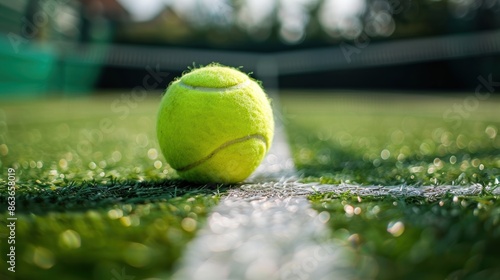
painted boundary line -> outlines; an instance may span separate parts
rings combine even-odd
[[[366,196],[377,196],[424,197],[432,199],[437,199],[447,194],[459,196],[467,196],[480,195],[486,193],[490,193],[494,195],[500,195],[500,187],[485,187],[479,184],[475,184],[468,186],[447,185],[435,186],[363,186],[348,184],[335,185],[315,183],[301,183],[294,180],[282,180],[277,182],[260,183],[243,185],[238,189],[233,190],[228,193],[228,197],[236,198],[275,197],[279,198],[294,197],[301,197],[318,193],[332,193],[338,195],[349,193],[353,195]]]
[[[433,186],[419,187],[397,186],[383,187],[379,186],[329,185],[314,183],[305,184],[294,181],[283,180],[278,182],[247,184],[229,192],[227,196],[214,210],[209,217],[206,226],[198,232],[197,238],[190,244],[178,267],[173,279],[211,280],[240,279],[256,280],[307,279],[355,279],[354,257],[348,245],[337,240],[327,240],[328,229],[325,224],[329,221],[331,215],[327,212],[319,213],[312,209],[306,195],[329,192],[340,195],[348,192],[353,195],[366,196],[413,196],[437,199],[447,194],[460,196],[479,195],[486,191],[500,196],[500,188],[484,187],[480,185],[465,186]]]
[[[190,244],[173,279],[209,280],[238,279],[259,280],[292,279],[350,279],[352,271],[348,248],[341,244],[327,241],[327,230],[325,224],[329,221],[330,215],[326,212],[318,213],[312,209],[306,198],[287,197],[283,199],[277,198],[244,199],[238,197],[224,199],[209,217],[206,226],[200,230],[196,239]]]

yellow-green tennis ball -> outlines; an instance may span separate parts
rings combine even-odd
[[[269,100],[260,85],[245,74],[236,69],[218,65],[211,65],[189,72],[169,85],[161,101],[157,123],[157,133],[160,147],[167,161],[172,168],[176,169],[181,178],[189,181],[231,183],[240,182],[247,178],[258,166],[269,149],[273,138],[274,124],[272,111]]]

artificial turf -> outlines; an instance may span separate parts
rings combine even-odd
[[[10,101],[3,103],[0,113],[0,167],[4,175],[9,167],[15,168],[17,180],[16,201],[17,227],[16,231],[17,279],[73,279],[167,278],[186,245],[203,223],[210,210],[230,186],[218,185],[193,185],[178,180],[175,173],[164,160],[155,140],[155,121],[159,94],[140,101],[123,100],[123,95],[109,95],[104,97],[35,101]],[[296,166],[303,182],[346,183],[365,185],[470,185],[476,183],[494,189],[498,187],[500,178],[500,137],[497,133],[500,126],[499,99],[493,97],[479,102],[477,108],[459,120],[446,118],[442,115],[456,104],[462,104],[469,95],[446,97],[403,95],[383,95],[376,93],[341,93],[284,92],[280,100]],[[488,270],[499,255],[490,249],[499,244],[499,198],[486,191],[479,197],[443,197],[439,202],[418,198],[409,201],[403,197],[366,197],[359,202],[357,197],[320,194],[310,197],[315,209],[330,212],[332,236],[350,243],[360,264],[360,278],[385,278],[394,268],[394,276],[411,276],[413,272],[429,266],[430,270],[419,275],[440,278],[444,276],[468,277],[495,276],[498,270]],[[0,272],[3,279],[13,278],[6,270],[6,247],[2,246]],[[7,178],[0,179],[0,205],[7,205]],[[404,232],[397,237],[386,230],[399,221],[405,226]],[[360,215],[346,215],[346,204],[360,208]],[[9,212],[2,208],[0,220],[5,222]],[[6,226],[0,232],[3,238],[7,236]],[[441,267],[436,261],[448,259]]]

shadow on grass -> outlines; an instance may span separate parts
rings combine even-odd
[[[220,184],[209,184],[199,185],[179,180],[149,181],[144,181],[140,182],[129,180],[112,180],[106,183],[102,183],[89,181],[77,182],[71,182],[68,186],[52,189],[44,187],[32,186],[23,186],[17,191],[16,198],[16,212],[41,214],[50,211],[75,211],[100,208],[111,206],[115,204],[140,204],[165,201],[177,198],[199,196],[220,195],[228,190],[231,186]],[[4,204],[7,200],[7,193],[0,193],[0,203]]]
[[[217,194],[229,186],[206,185],[198,186],[174,180],[152,182],[122,181],[111,180],[104,184],[95,182],[82,182],[55,189],[44,186],[21,186],[16,197],[16,256],[23,256],[17,259],[19,268],[16,272],[16,279],[69,279],[74,280],[97,279],[168,279],[173,270],[175,263],[183,253],[186,245],[193,239],[198,229],[202,227],[210,211],[218,202]],[[7,256],[8,246],[2,246],[2,256]],[[0,201],[6,201],[5,194],[1,194]],[[4,279],[0,271],[0,279]]]

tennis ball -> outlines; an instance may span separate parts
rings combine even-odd
[[[177,79],[169,85],[160,103],[157,122],[157,134],[160,148],[167,162],[185,180],[197,182],[209,182],[232,183],[240,182],[247,178],[258,166],[269,149],[272,141],[274,130],[274,124],[272,111],[269,100],[259,84],[244,73],[236,69],[215,64],[195,69]]]

